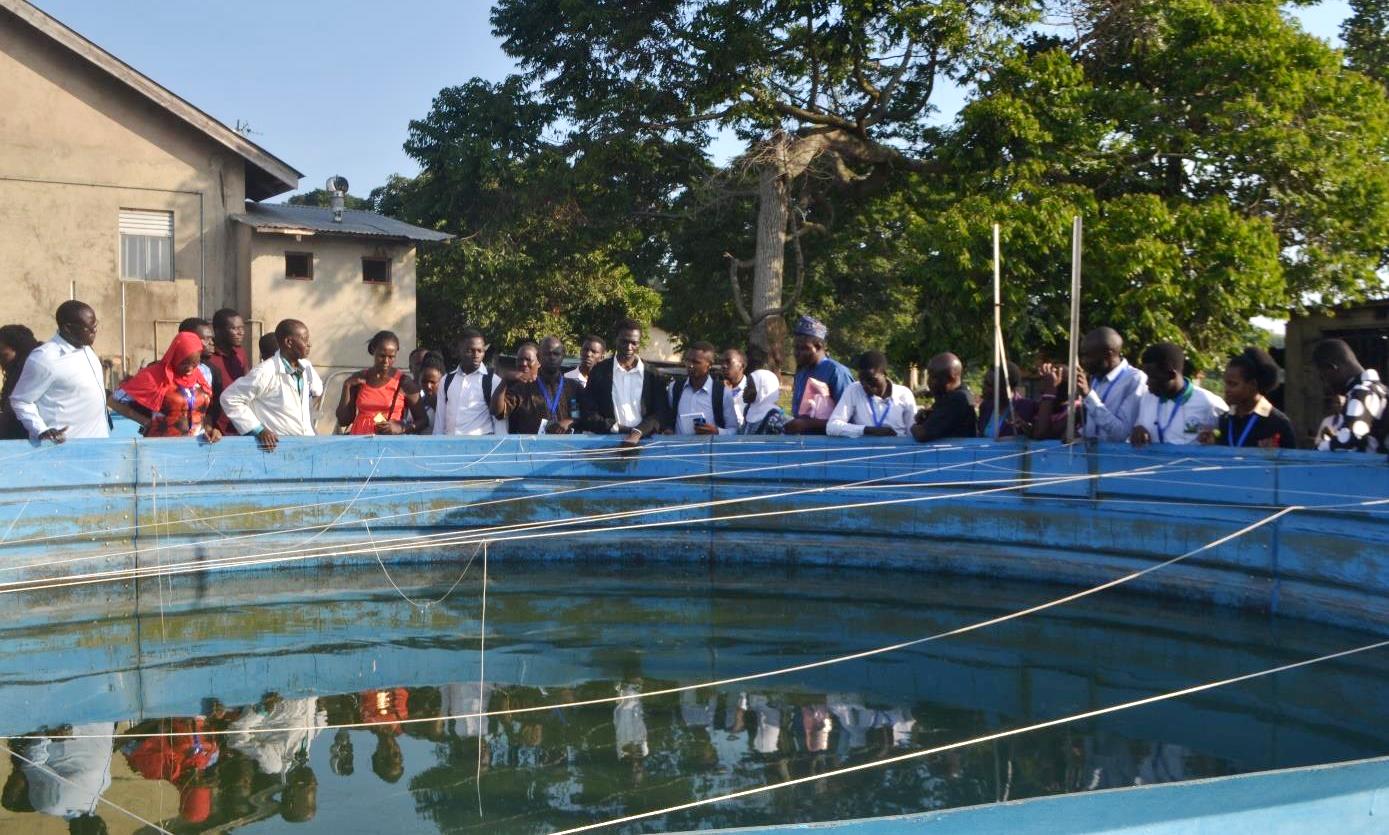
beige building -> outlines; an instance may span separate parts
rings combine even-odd
[[[448,237],[369,213],[348,211],[338,223],[330,210],[257,203],[297,189],[301,175],[297,170],[23,0],[0,0],[0,263],[7,290],[0,305],[0,323],[25,323],[43,340],[54,332],[53,312],[60,303],[74,296],[94,306],[101,326],[95,347],[116,378],[160,356],[182,319],[233,306],[250,320],[249,351],[254,352],[254,337],[286,316],[304,319],[314,333],[313,359],[328,378],[333,367],[364,367],[366,337],[379,328],[395,329],[408,352],[415,339],[415,241]],[[291,275],[306,262],[310,276]]]

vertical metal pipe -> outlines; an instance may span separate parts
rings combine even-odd
[[[120,337],[121,365],[120,374],[128,377],[127,328],[127,306],[126,299],[127,283],[124,279],[120,279]]]
[[[1067,397],[1072,401],[1067,410],[1066,429],[1066,443],[1074,442],[1075,436],[1076,410],[1074,406],[1077,377],[1078,351],[1078,332],[1080,325],[1081,262],[1083,228],[1081,216],[1077,215],[1073,221],[1071,293],[1071,310],[1070,331],[1067,370]]]
[[[1000,225],[994,222],[992,229],[993,261],[994,326],[993,421],[994,427],[993,436],[996,440],[1001,434],[1002,422],[1001,403],[1002,386],[1000,379],[1003,375],[1002,362],[1001,299]]]

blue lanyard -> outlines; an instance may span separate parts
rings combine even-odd
[[[875,427],[881,428],[891,411],[893,404],[891,400],[887,399],[881,416],[879,416],[874,405],[874,397],[865,390],[865,395],[873,422]]]
[[[1012,412],[1012,401],[1005,401],[1003,410],[999,415],[995,416],[991,415],[987,429],[987,437],[1001,437],[1001,433],[1004,418]]]
[[[537,377],[536,381],[539,388],[546,403],[548,415],[553,417],[558,418],[558,407],[563,391],[563,380],[562,378],[552,397],[548,388],[542,378]]]
[[[1237,442],[1236,442],[1232,431],[1228,437],[1228,442],[1231,447],[1243,447],[1252,429],[1257,422],[1258,418],[1257,414],[1251,412],[1249,419]],[[1230,417],[1231,430],[1233,431],[1234,417],[1233,413]]]
[[[187,402],[188,412],[191,421],[196,411],[196,396],[197,388],[195,387],[180,388],[182,394]]]
[[[1166,430],[1171,426],[1177,414],[1181,411],[1183,406],[1190,398],[1193,390],[1191,381],[1187,380],[1183,390],[1173,402],[1173,409],[1165,423],[1161,421],[1158,415],[1161,403],[1155,410],[1155,425],[1160,443],[1165,443]]]
[[[1102,403],[1107,404],[1108,397],[1115,385],[1128,375],[1128,371],[1126,368],[1125,372],[1119,375],[1109,382],[1100,397]]]

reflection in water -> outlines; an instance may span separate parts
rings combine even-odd
[[[1210,629],[1209,612],[1192,610],[1186,632],[1178,609],[1119,600],[1110,619],[1093,609],[1087,621],[1046,618],[922,651],[808,675],[643,698],[643,693],[834,654],[976,618],[985,605],[1012,607],[1037,595],[1021,587],[1013,600],[996,584],[971,598],[965,591],[895,583],[893,600],[787,601],[763,591],[785,581],[743,575],[733,591],[706,590],[711,601],[730,596],[716,629],[706,609],[692,612],[688,596],[625,593],[623,610],[601,593],[554,614],[554,639],[505,640],[545,621],[537,612],[571,604],[556,590],[494,595],[487,669],[510,670],[509,681],[429,680],[440,669],[462,669],[477,656],[469,638],[470,604],[459,603],[455,620],[397,622],[398,614],[353,623],[352,616],[382,602],[344,604],[344,636],[368,635],[384,623],[397,631],[361,664],[343,644],[325,653],[315,632],[300,653],[337,686],[247,690],[259,679],[206,673],[204,659],[188,662],[198,676],[163,679],[226,685],[213,693],[182,684],[180,715],[113,718],[75,709],[69,725],[49,724],[6,742],[15,752],[4,786],[0,830],[20,832],[40,815],[65,819],[73,832],[98,832],[119,814],[103,797],[178,833],[297,830],[539,833],[794,779],[967,738],[1238,670],[1257,669],[1283,651],[1262,617]],[[895,814],[1059,793],[1151,784],[1389,751],[1389,736],[1378,727],[1383,669],[1363,666],[1281,681],[1278,689],[1221,692],[1201,701],[1038,733],[670,815],[649,829],[685,830]],[[422,659],[409,678],[385,679],[374,670],[402,657]],[[670,648],[632,650],[659,617]],[[1351,719],[1337,692],[1374,693]],[[304,610],[266,607],[267,619],[282,629]],[[155,784],[178,799],[173,809],[148,800]],[[255,637],[269,646],[296,633],[268,630]],[[1323,640],[1348,647],[1357,639],[1328,631]],[[611,701],[561,709],[546,706],[592,699]],[[841,633],[825,627],[828,613],[845,626]],[[1226,646],[1212,646],[1215,632],[1232,637]],[[571,666],[541,667],[555,657]]]

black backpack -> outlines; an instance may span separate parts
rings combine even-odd
[[[714,389],[713,396],[715,400],[714,404],[715,425],[721,429],[726,428],[726,419],[724,415],[726,386],[721,380],[714,380]],[[687,381],[687,377],[677,377],[674,381],[671,396],[670,410],[672,415],[678,412],[678,405]]]

